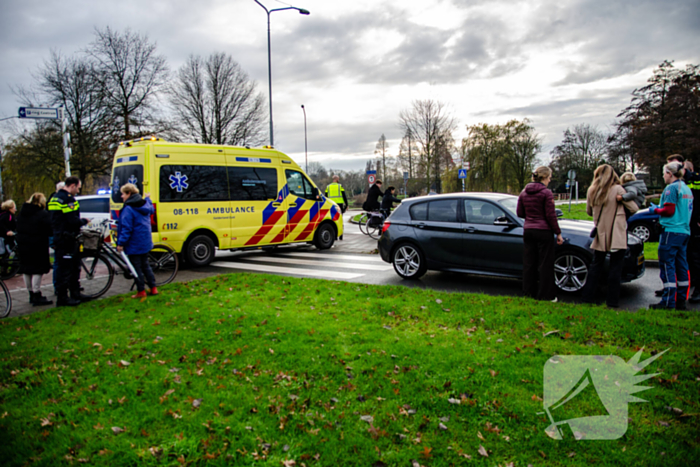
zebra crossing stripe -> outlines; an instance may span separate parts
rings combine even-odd
[[[281,274],[298,275],[314,277],[332,279],[350,280],[362,276],[363,274],[348,273],[342,272],[310,269],[294,268],[248,263],[224,262],[217,261],[209,264],[214,267],[226,268],[259,272],[277,274]]]

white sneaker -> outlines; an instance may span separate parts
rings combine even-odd
[[[554,297],[556,298],[550,301],[553,303],[557,303],[558,301],[558,297]]]

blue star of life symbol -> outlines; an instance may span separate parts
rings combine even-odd
[[[128,182],[129,183],[136,185],[138,181],[136,177],[133,174],[129,177]]]
[[[180,194],[183,189],[188,189],[188,183],[186,182],[188,178],[186,175],[182,175],[178,170],[174,175],[170,175],[169,180],[173,183],[169,184],[171,189],[176,189]]]

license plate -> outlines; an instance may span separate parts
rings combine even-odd
[[[638,265],[642,265],[644,263],[645,259],[644,255],[642,254],[638,256]]]

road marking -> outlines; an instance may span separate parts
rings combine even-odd
[[[271,273],[276,274],[284,274],[308,276],[330,279],[339,279],[348,280],[363,276],[363,274],[357,274],[331,271],[283,267],[248,263],[221,262],[217,261],[210,264],[211,266],[216,267],[245,270]]]
[[[339,259],[352,261],[375,262],[383,264],[387,264],[377,255],[349,255],[329,253],[296,252],[283,253],[281,251],[278,256],[310,257],[308,258]]]
[[[379,264],[365,264],[341,263],[324,261],[308,260],[275,256],[267,256],[263,257],[257,256],[252,256],[244,259],[249,260],[262,262],[281,263],[293,265],[314,266],[324,267],[324,271],[328,268],[353,269],[359,269],[377,271],[383,271],[392,269],[392,266],[385,263],[381,265]],[[326,255],[325,258],[330,258],[332,255]]]

